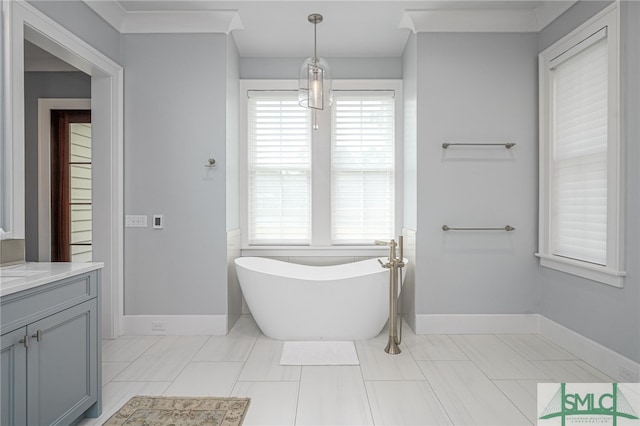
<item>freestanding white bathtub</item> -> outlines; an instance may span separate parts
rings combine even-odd
[[[256,322],[266,336],[280,340],[358,340],[371,338],[379,334],[388,319],[389,311],[389,270],[382,267],[376,258],[336,266],[308,266],[259,257],[240,257],[235,260],[236,270],[246,302]],[[385,263],[387,258],[379,258]]]

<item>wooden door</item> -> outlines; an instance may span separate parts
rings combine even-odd
[[[92,201],[91,192],[91,176],[92,172],[91,155],[91,112],[87,110],[52,110],[51,115],[51,204],[51,261],[76,262],[91,261],[91,207]]]

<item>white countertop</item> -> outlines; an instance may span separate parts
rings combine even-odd
[[[58,280],[103,268],[104,264],[101,262],[77,263],[55,262],[32,262],[24,264],[0,268],[0,296],[4,296],[26,290]]]

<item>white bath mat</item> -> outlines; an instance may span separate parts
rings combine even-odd
[[[284,343],[280,365],[359,365],[359,361],[353,341],[289,341]]]

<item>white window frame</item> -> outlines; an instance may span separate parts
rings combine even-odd
[[[539,250],[536,254],[540,259],[541,266],[617,287],[623,287],[625,273],[624,268],[624,178],[623,148],[620,136],[620,99],[619,7],[618,3],[614,3],[551,46],[539,55],[539,133],[540,137],[539,194]],[[575,47],[602,28],[606,28],[609,66],[608,79],[608,136],[607,159],[607,255],[606,266],[554,255],[552,251],[551,219],[552,139],[552,86],[550,64],[553,59]]]
[[[304,246],[288,246],[284,245],[262,246],[249,245],[246,231],[242,233],[242,255],[271,256],[293,256],[297,255],[314,256],[378,256],[389,248],[372,245],[332,245],[331,240],[331,110],[327,107],[317,115],[319,130],[312,132],[312,139],[320,138],[327,144],[312,143],[312,234],[311,244]],[[332,90],[352,90],[356,91],[377,90],[393,90],[395,103],[395,213],[394,234],[398,236],[402,229],[399,221],[403,216],[403,200],[402,191],[403,185],[402,108],[402,81],[395,79],[381,80],[332,80]],[[241,229],[246,230],[248,225],[248,138],[247,123],[248,91],[297,91],[298,80],[258,80],[242,79],[240,85],[239,122],[240,126],[239,169],[240,199],[240,217]]]

